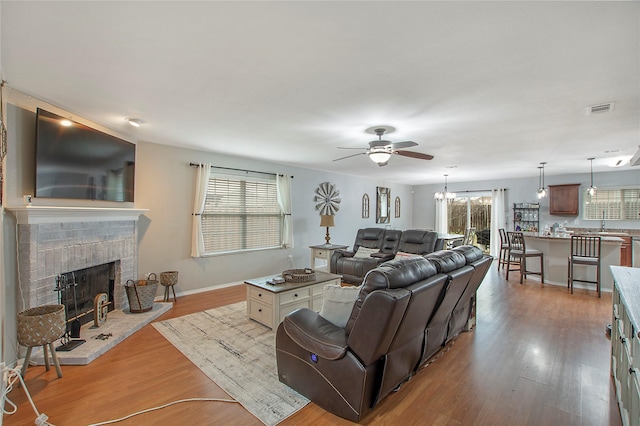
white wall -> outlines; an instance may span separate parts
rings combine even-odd
[[[335,227],[330,228],[331,243],[352,245],[358,228],[369,226],[385,226],[375,224],[376,185],[390,187],[392,204],[390,228],[409,229],[412,223],[411,187],[348,176],[286,166],[211,153],[181,149],[157,144],[140,142],[138,146],[136,169],[136,207],[150,210],[141,217],[139,224],[139,273],[158,272],[169,270],[180,271],[177,291],[189,291],[276,273],[289,268],[288,255],[292,255],[295,267],[310,266],[310,245],[323,244],[326,229],[319,226],[320,219],[313,200],[315,188],[322,182],[328,181],[336,185],[342,200],[335,218]],[[285,173],[294,176],[292,183],[292,212],[294,220],[294,248],[196,258],[190,258],[192,210],[196,170],[189,166],[189,162],[210,162],[215,165],[266,172]],[[366,191],[371,199],[371,213],[369,219],[361,219],[361,198]],[[393,200],[399,195],[402,205],[401,218],[395,219],[393,212]]]
[[[578,217],[549,215],[549,198],[537,199],[536,194],[539,184],[538,177],[503,180],[487,180],[481,181],[448,183],[448,189],[453,192],[461,192],[467,190],[480,190],[502,188],[507,188],[505,204],[506,229],[513,229],[513,203],[529,202],[534,203],[540,202],[540,230],[547,224],[551,225],[556,222],[561,223],[567,222],[568,227],[593,228],[600,228],[600,220],[582,220],[582,206],[584,191],[590,186],[590,173],[573,174],[545,176],[545,185],[570,184],[581,184],[579,195],[580,211]],[[414,222],[413,227],[433,227],[435,222],[435,203],[433,199],[434,192],[443,190],[443,184],[437,185],[423,185],[413,187],[414,195]],[[604,172],[594,173],[594,184],[599,188],[603,189],[610,187],[629,185],[640,186],[640,166],[634,167],[627,166],[610,172]],[[607,229],[640,229],[640,221],[611,221],[605,223]]]

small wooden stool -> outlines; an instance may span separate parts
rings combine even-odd
[[[55,366],[58,377],[62,379],[62,373],[53,343],[59,338],[63,336],[66,330],[66,318],[64,305],[45,305],[28,309],[22,312],[17,315],[17,337],[20,345],[27,347],[27,353],[20,373],[24,377],[31,355],[33,347],[42,346],[43,350],[46,370],[50,370],[50,364],[48,350],[49,348]]]
[[[178,279],[178,271],[166,271],[160,273],[160,282],[164,287],[164,297],[163,302],[170,302],[170,291],[174,292],[173,293],[174,302],[178,302],[177,301],[176,295],[174,287],[177,283]]]

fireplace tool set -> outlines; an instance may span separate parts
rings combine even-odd
[[[56,351],[70,351],[87,341],[80,338],[81,323],[79,318],[86,314],[78,315],[77,298],[76,290],[77,284],[74,273],[71,273],[71,279],[66,275],[58,275],[56,278],[56,288],[53,290],[59,292],[59,298],[60,304],[64,304],[66,308],[66,331],[62,338],[62,345],[56,348]],[[69,289],[73,288],[74,317],[70,319],[69,308]]]

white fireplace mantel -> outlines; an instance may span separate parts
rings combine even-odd
[[[148,209],[124,208],[105,208],[83,207],[40,206],[22,206],[12,207],[6,206],[5,209],[12,213],[16,218],[18,224],[33,224],[56,223],[83,222],[113,221],[124,220],[138,220],[139,216],[148,211]]]

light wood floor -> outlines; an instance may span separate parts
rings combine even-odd
[[[611,322],[611,294],[605,293],[599,300],[594,293],[576,289],[572,296],[565,288],[541,284],[533,279],[520,286],[516,272],[508,283],[494,265],[478,291],[478,317],[476,331],[462,334],[443,355],[418,374],[397,392],[384,399],[361,423],[371,425],[621,425],[609,372],[610,343],[605,334],[605,325]],[[149,325],[87,366],[62,366],[64,378],[58,379],[53,368],[47,373],[43,367],[29,367],[26,377],[27,385],[40,412],[47,413],[50,422],[58,426],[84,425],[118,418],[134,412],[182,399],[198,397],[229,398],[226,394]],[[215,424],[256,425],[261,423],[238,404],[215,402],[188,402],[138,416],[117,424],[122,425],[211,425]],[[179,298],[174,308],[159,319],[166,319],[245,300],[244,288],[239,286]],[[281,424],[346,425],[350,422],[329,414],[312,403]],[[35,416],[21,388],[16,388],[9,397],[19,405],[18,413],[4,418],[4,425],[33,425]]]

